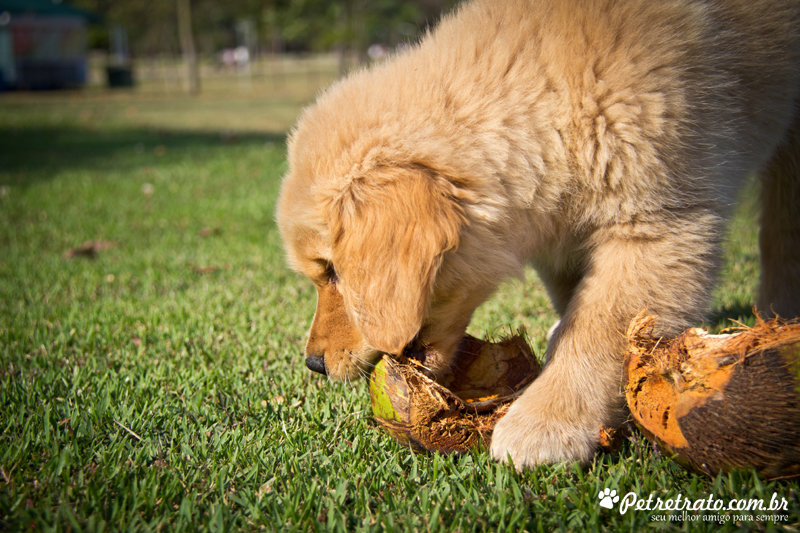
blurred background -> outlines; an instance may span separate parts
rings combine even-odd
[[[48,97],[63,100],[85,99],[136,102],[171,101],[185,107],[187,94],[195,98],[194,104],[283,99],[286,109],[272,117],[261,115],[259,123],[251,112],[237,113],[237,109],[220,107],[215,112],[206,104],[202,117],[183,117],[186,126],[194,128],[213,127],[277,132],[290,126],[299,105],[312,99],[321,88],[354,67],[383,60],[394,51],[413,42],[455,4],[455,0],[144,0],[0,0],[0,92],[16,94],[10,99],[22,104]],[[148,108],[124,109],[128,122],[147,121]],[[171,115],[171,127],[182,126],[174,122],[176,109],[155,109]]]

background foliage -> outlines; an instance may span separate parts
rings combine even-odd
[[[454,0],[246,0],[231,2],[221,2],[217,0],[192,0],[192,18],[197,45],[201,54],[208,55],[237,45],[236,23],[245,19],[255,24],[262,49],[277,52],[288,50],[300,51],[304,50],[325,51],[338,47],[363,48],[373,43],[381,43],[392,46],[415,39],[420,32],[435,22],[441,12],[455,4]],[[139,57],[162,53],[178,54],[176,0],[73,0],[74,5],[93,11],[102,16],[106,26],[121,25],[127,30],[133,55]],[[91,47],[108,49],[107,27],[95,27],[91,34]]]

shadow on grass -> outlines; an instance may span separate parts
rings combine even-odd
[[[60,170],[75,169],[123,171],[189,156],[194,162],[207,156],[209,150],[229,146],[266,146],[273,145],[284,148],[286,135],[245,133],[241,134],[176,131],[135,128],[116,128],[93,130],[77,126],[62,127],[0,128],[0,184],[26,187],[52,178]]]

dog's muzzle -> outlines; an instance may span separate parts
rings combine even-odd
[[[326,376],[327,372],[325,366],[324,358],[319,356],[310,356],[305,359],[305,363],[308,369]]]

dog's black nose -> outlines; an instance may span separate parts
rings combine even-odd
[[[323,375],[327,374],[325,366],[324,358],[319,356],[310,356],[305,359],[305,363],[308,369]]]

